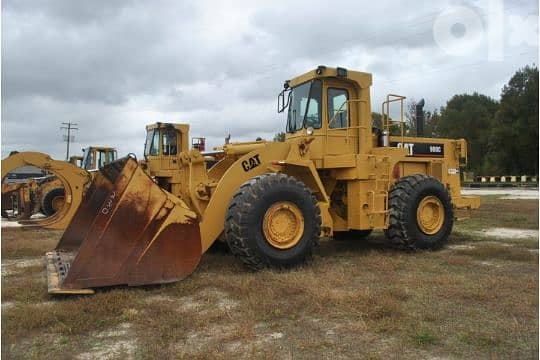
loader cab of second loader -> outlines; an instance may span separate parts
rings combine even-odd
[[[371,74],[346,70],[342,68],[329,68],[320,65],[318,68],[285,82],[284,89],[278,98],[278,112],[287,112],[286,141],[294,141],[299,138],[312,137],[310,148],[311,159],[315,161],[318,168],[324,167],[324,158],[330,156],[349,155],[367,152],[371,147],[371,115],[369,90],[372,82]]]
[[[146,126],[147,135],[145,143],[144,154],[148,170],[153,176],[162,177],[171,177],[171,171],[179,169],[181,165],[179,155],[184,151],[188,151],[189,125],[185,124],[155,123],[150,125]]]

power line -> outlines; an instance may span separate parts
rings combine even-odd
[[[67,144],[66,153],[66,161],[69,161],[69,156],[70,142],[74,140],[74,135],[71,135],[71,131],[74,130],[78,130],[78,128],[73,126],[78,125],[77,123],[65,122],[60,123],[67,126],[63,126],[59,129],[63,129],[67,130],[67,135],[64,135],[64,142],[65,140]]]

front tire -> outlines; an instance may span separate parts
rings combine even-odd
[[[446,242],[452,230],[453,224],[453,209],[448,192],[441,182],[430,176],[417,174],[405,177],[395,184],[389,194],[389,227],[385,232],[386,240],[393,245],[412,250],[417,249],[429,249],[433,250],[441,248]]]
[[[317,201],[308,188],[301,182],[290,176],[282,174],[266,174],[256,177],[244,183],[234,195],[229,205],[225,222],[225,230],[226,240],[232,253],[237,257],[249,268],[255,270],[260,270],[267,267],[282,268],[289,268],[303,263],[311,257],[313,248],[318,242],[321,229],[321,217]]]

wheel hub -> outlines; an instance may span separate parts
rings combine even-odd
[[[263,221],[263,232],[265,237],[269,244],[278,249],[287,249],[296,245],[299,241],[303,234],[304,228],[304,218],[299,208],[291,202],[281,201],[272,205],[265,213]]]
[[[417,210],[417,222],[419,227],[421,231],[428,235],[432,235],[438,232],[442,227],[444,222],[445,214],[444,206],[439,198],[435,196],[428,196],[423,198],[419,204]]]
[[[53,198],[51,204],[54,211],[57,212],[63,207],[64,203],[64,196],[57,196]]]

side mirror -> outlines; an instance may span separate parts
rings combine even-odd
[[[291,92],[290,94],[290,89],[284,89],[278,96],[278,110],[277,108],[278,113],[279,113],[283,112],[289,105],[290,99]],[[285,96],[287,96],[287,99],[285,103],[285,100]]]

